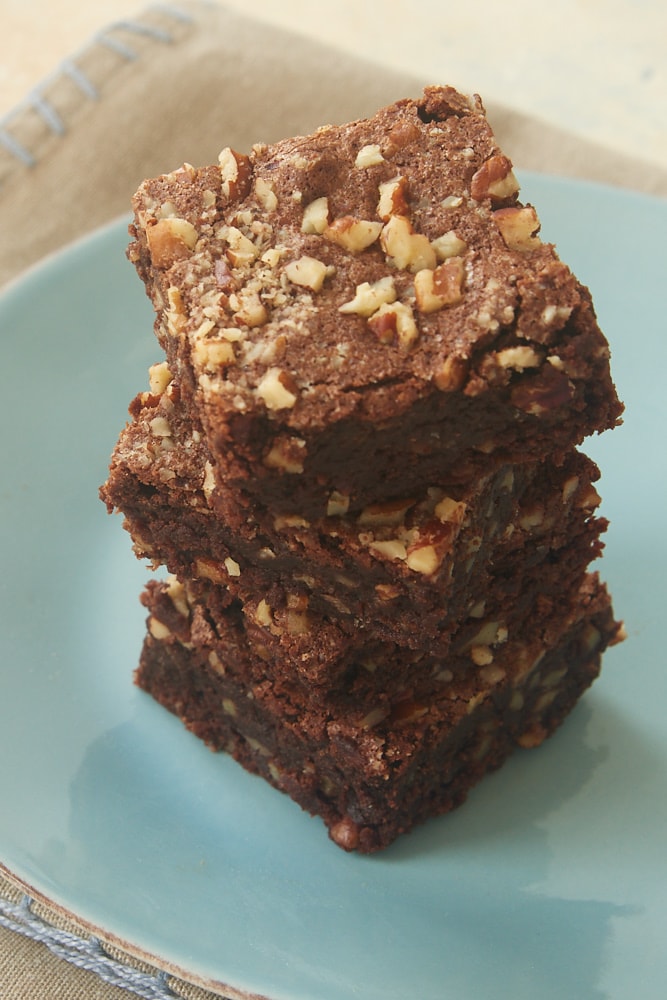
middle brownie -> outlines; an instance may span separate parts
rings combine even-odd
[[[140,394],[130,407],[133,419],[120,436],[102,496],[109,508],[121,511],[138,553],[208,593],[207,603],[241,602],[249,619],[282,642],[284,654],[301,663],[322,663],[323,650],[309,648],[309,615],[330,622],[332,659],[340,663],[342,647],[368,643],[369,637],[422,651],[426,642],[441,653],[469,618],[471,635],[498,616],[497,611],[520,614],[535,595],[577,586],[590,561],[601,552],[600,536],[607,522],[594,515],[599,499],[593,484],[599,471],[587,457],[573,451],[560,467],[547,461],[505,466],[466,488],[437,484],[420,494],[374,505],[354,515],[336,513],[312,522],[271,512],[214,483],[205,442],[181,404],[177,384],[172,381],[158,392]]]

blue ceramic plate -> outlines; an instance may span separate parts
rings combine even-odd
[[[538,205],[545,234],[593,291],[602,324],[611,340],[616,381],[628,407],[624,427],[591,442],[589,450],[603,467],[604,511],[612,522],[602,566],[630,638],[607,654],[602,676],[555,737],[537,751],[522,752],[477,788],[461,811],[424,826],[374,858],[347,855],[331,844],[321,823],[224,756],[212,754],[131,683],[144,629],[138,598],[149,571],[135,560],[119,518],[108,517],[96,494],[131,397],[146,385],[146,368],[159,358],[148,301],[124,255],[125,223],[116,223],[49,260],[6,291],[1,303],[0,632],[0,860],[27,885],[92,926],[200,980],[279,1000],[536,1000],[665,999],[667,915],[667,687],[665,613],[667,488],[665,374],[667,370],[667,203],[583,183],[526,175],[523,195]]]

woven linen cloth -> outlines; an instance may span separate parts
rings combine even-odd
[[[224,145],[247,151],[254,141],[272,141],[283,136],[307,132],[325,122],[337,123],[365,115],[400,97],[417,95],[425,83],[453,83],[457,81],[423,79],[367,62],[249,18],[216,4],[186,2],[149,8],[135,20],[110,25],[83,50],[65,61],[29,99],[0,123],[0,285],[49,252],[129,209],[130,197],[143,178],[178,167],[185,161],[198,165],[213,162]],[[629,187],[650,193],[667,195],[667,171],[600,148],[547,123],[497,105],[482,95],[500,144],[510,153],[517,167]]]
[[[252,143],[310,131],[321,124],[361,117],[400,97],[417,95],[425,83],[457,83],[453,79],[423,79],[363,61],[207,2],[185,2],[146,9],[133,20],[109,25],[84,48],[56,67],[52,76],[0,122],[0,285],[14,278],[41,258],[129,209],[131,196],[143,178],[173,169],[186,161],[197,165],[214,162],[223,145],[246,151]],[[175,996],[197,1000],[224,995],[190,982],[192,975],[174,976],[109,944],[47,901],[34,901],[7,871],[0,878],[0,1000],[22,1000],[41,997],[57,1000],[122,1000],[130,993],[159,1000]],[[622,186],[652,194],[667,195],[667,172],[606,150],[545,123],[484,100],[497,137],[517,167]]]

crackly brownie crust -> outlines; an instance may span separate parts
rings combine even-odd
[[[497,580],[485,593],[484,600],[436,642],[398,643],[374,628],[344,628],[339,621],[305,611],[302,601],[291,601],[285,609],[268,608],[266,600],[256,597],[244,604],[232,598],[227,589],[204,580],[184,579],[168,575],[158,617],[177,636],[187,642],[186,629],[195,627],[200,634],[214,633],[226,656],[238,661],[237,649],[241,646],[243,666],[240,670],[248,684],[269,681],[276,689],[301,690],[312,705],[338,699],[355,706],[361,714],[375,711],[398,700],[429,698],[442,689],[443,680],[453,676],[453,671],[486,673],[503,647],[524,634],[534,620],[559,620],[570,609],[586,575],[586,565],[565,549],[554,563],[531,565],[504,578],[500,567]]]
[[[441,693],[424,703],[405,698],[384,711],[361,715],[355,703],[332,699],[325,709],[304,700],[303,693],[275,685],[267,678],[254,684],[244,668],[241,649],[231,658],[209,628],[175,610],[180,624],[173,630],[174,608],[165,584],[149,586],[143,598],[150,612],[148,632],[135,682],[176,715],[212,749],[229,751],[246,769],[258,773],[313,814],[321,815],[333,840],[343,849],[371,852],[381,849],[420,822],[458,806],[485,773],[500,766],[515,746],[537,747],[562,721],[598,673],[602,651],[619,638],[620,628],[613,618],[608,595],[595,576],[589,576],[567,611],[533,623],[522,637],[506,645],[485,673],[454,671],[450,680],[443,679]]]
[[[623,638],[606,590],[588,566],[601,552],[606,521],[598,515],[597,466],[576,450],[586,436],[616,426],[623,411],[610,376],[609,351],[587,290],[541,237],[535,208],[522,203],[511,163],[498,147],[480,102],[448,87],[429,87],[418,100],[402,100],[369,118],[239,153],[225,148],[214,166],[183,168],[142,183],[135,197],[129,254],[155,306],[155,334],[167,357],[150,370],[150,389],[134,399],[101,495],[109,510],[121,511],[137,555],[175,575],[149,584],[142,596],[149,622],[135,681],[213,749],[224,750],[324,821],[333,840],[345,850],[378,851],[420,822],[458,806],[482,775],[501,765],[516,746],[535,747],[559,725],[598,673],[604,648]]]
[[[156,331],[196,420],[201,419],[218,481],[256,495],[264,505],[310,517],[321,515],[334,496],[352,511],[443,479],[463,482],[496,464],[537,459],[547,450],[556,457],[589,434],[616,425],[622,411],[609,374],[609,353],[586,290],[537,234],[539,223],[532,207],[521,204],[510,162],[498,148],[478,99],[467,99],[450,88],[428,88],[419,100],[403,100],[363,122],[322,128],[313,135],[255,147],[248,156],[225,150],[218,165],[197,169],[190,166],[144,183],[135,197],[134,240],[128,250],[157,308]]]
[[[174,381],[161,393],[144,393],[132,403],[133,420],[121,435],[102,494],[110,509],[120,509],[138,552],[183,578],[218,585],[246,606],[252,620],[276,633],[305,633],[294,659],[303,664],[311,658],[305,647],[310,617],[326,616],[347,631],[369,630],[383,639],[420,648],[428,638],[435,644],[448,644],[450,633],[486,602],[482,615],[519,613],[529,594],[577,586],[589,562],[599,555],[605,520],[595,516],[597,467],[583,455],[571,453],[558,468],[548,461],[503,468],[470,487],[450,490],[432,486],[424,495],[310,522],[238,503],[238,496],[215,484],[210,475],[209,453],[202,435],[190,424]]]

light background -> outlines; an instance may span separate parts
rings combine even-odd
[[[618,150],[660,166],[667,164],[667,7],[661,0],[560,0],[549,3],[530,0],[477,0],[470,4],[440,0],[341,0],[329,4],[308,0],[227,0],[227,6],[338,46],[350,52],[409,71],[430,72],[435,82],[446,82],[538,116]],[[86,45],[94,33],[112,22],[135,15],[148,7],[139,0],[105,0],[88,3],[75,0],[0,0],[0,25],[3,43],[0,53],[0,117],[7,112],[56,67],[59,61]]]

